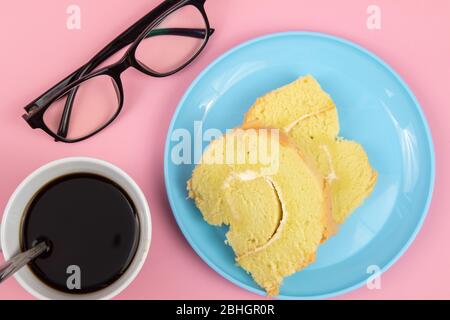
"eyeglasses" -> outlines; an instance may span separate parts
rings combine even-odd
[[[184,68],[198,56],[215,30],[210,28],[204,5],[205,0],[166,0],[117,37],[97,54],[87,63],[33,101],[25,107],[26,113],[22,116],[33,129],[37,128],[41,129],[58,141],[70,143],[84,140],[94,135],[109,125],[118,115],[122,109],[124,98],[123,88],[120,76],[125,70],[132,67],[150,76],[159,77],[165,77],[173,74]],[[97,70],[99,66],[114,54],[129,45],[129,47],[123,57],[117,62]]]

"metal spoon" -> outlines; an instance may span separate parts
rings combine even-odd
[[[30,249],[24,252],[18,254],[9,260],[3,263],[0,267],[0,283],[1,283],[10,276],[16,272],[24,266],[45,252],[50,248],[48,244],[43,241],[34,246]]]

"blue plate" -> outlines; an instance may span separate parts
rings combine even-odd
[[[199,256],[213,269],[230,281],[255,293],[265,294],[243,270],[235,265],[233,251],[224,244],[226,228],[212,227],[206,223],[192,201],[187,199],[186,182],[190,177],[195,164],[175,164],[171,155],[182,139],[193,149],[184,155],[193,162],[200,155],[194,145],[207,145],[201,142],[202,132],[194,129],[194,122],[202,120],[203,132],[209,128],[219,128],[222,132],[240,124],[246,111],[260,95],[290,82],[305,74],[312,74],[332,97],[338,108],[342,137],[360,142],[367,152],[371,163],[379,175],[374,192],[351,216],[341,227],[340,232],[319,248],[316,263],[284,280],[279,298],[322,298],[344,293],[363,285],[378,270],[384,271],[402,255],[414,239],[424,220],[430,203],[434,182],[435,167],[432,140],[425,118],[415,97],[398,75],[381,60],[366,50],[350,42],[324,34],[300,32],[290,32],[270,35],[247,42],[226,53],[209,66],[194,82],[181,100],[171,123],[166,142],[165,157],[165,179],[168,196],[176,220],[185,237]]]

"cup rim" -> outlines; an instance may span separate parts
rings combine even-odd
[[[0,237],[0,247],[5,259],[8,259],[17,252],[13,252],[20,244],[20,234],[17,235],[16,239],[7,239],[7,226],[13,215],[12,211],[14,205],[18,202],[20,203],[20,197],[26,187],[39,178],[46,180],[44,184],[52,180],[61,175],[52,176],[51,171],[64,166],[68,167],[62,170],[67,174],[79,172],[82,170],[86,173],[86,169],[80,169],[80,165],[90,165],[95,168],[104,170],[100,174],[107,172],[111,175],[104,175],[119,184],[125,189],[137,207],[142,209],[137,211],[140,221],[140,237],[138,247],[131,263],[123,275],[118,279],[107,287],[100,290],[89,293],[65,293],[52,288],[47,285],[35,275],[26,266],[16,273],[14,277],[24,289],[35,297],[42,300],[53,299],[111,299],[122,291],[135,279],[146,260],[150,246],[152,233],[151,215],[147,200],[143,192],[134,180],[124,171],[115,165],[107,161],[89,157],[68,157],[56,160],[45,164],[32,172],[18,185],[10,197],[4,210],[1,222]],[[40,282],[40,287],[45,287],[48,292],[53,292],[52,297],[44,293],[34,285],[28,279],[32,278],[34,283]],[[50,174],[48,178],[41,177],[46,173]],[[23,216],[25,211],[19,214],[20,220]],[[70,166],[69,164],[78,164],[78,166]],[[117,181],[120,177],[123,183]]]

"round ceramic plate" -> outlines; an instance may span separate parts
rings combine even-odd
[[[339,233],[319,248],[316,262],[305,269],[285,279],[280,292],[280,298],[320,298],[333,296],[364,285],[369,277],[378,270],[384,271],[402,255],[415,237],[427,213],[434,183],[434,155],[430,132],[419,104],[407,86],[393,70],[370,52],[350,42],[324,34],[297,32],[290,32],[266,36],[243,44],[226,53],[209,66],[193,83],[180,102],[169,129],[165,153],[165,179],[168,196],[176,220],[185,237],[199,256],[212,268],[227,279],[244,288],[260,294],[265,294],[244,270],[236,266],[232,249],[224,243],[227,228],[210,226],[204,220],[192,201],[187,199],[186,184],[192,173],[195,159],[199,157],[198,145],[206,146],[201,134],[211,127],[224,131],[240,124],[246,111],[259,96],[288,83],[303,75],[312,74],[335,101],[338,109],[342,137],[356,141],[363,145],[373,166],[379,174],[375,190],[341,227]],[[189,164],[177,164],[180,160],[172,155],[179,153],[181,147],[184,151],[184,159]]]

